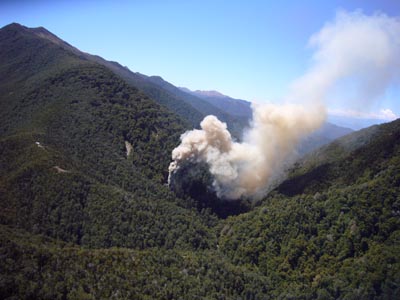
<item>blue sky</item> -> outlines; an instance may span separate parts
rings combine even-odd
[[[233,97],[259,102],[268,101],[277,101],[284,96],[291,82],[303,74],[309,65],[312,52],[307,45],[310,36],[318,31],[328,22],[333,20],[338,10],[353,11],[360,8],[365,14],[372,14],[377,11],[393,16],[400,16],[400,1],[379,0],[373,1],[348,0],[344,1],[222,1],[215,0],[191,1],[156,0],[112,1],[17,1],[0,1],[0,27],[15,22],[31,27],[43,26],[61,38],[83,51],[99,55],[109,60],[117,61],[135,71],[148,75],[159,75],[175,85],[187,87],[191,89],[216,90]],[[382,108],[388,108],[400,116],[399,89],[393,88],[385,94]]]

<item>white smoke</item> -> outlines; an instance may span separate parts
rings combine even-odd
[[[344,81],[351,82],[347,86],[354,94],[351,100],[355,103],[347,104],[360,109],[369,105],[386,91],[391,84],[398,83],[400,71],[400,19],[389,17],[383,14],[378,14],[367,16],[358,11],[351,13],[342,11],[337,14],[335,21],[327,24],[317,33],[312,36],[309,42],[310,46],[316,49],[313,55],[313,64],[310,70],[293,84],[293,93],[290,95],[296,99],[312,101],[319,101],[327,96],[328,91]]]
[[[325,119],[325,101],[330,91],[342,80],[350,79],[357,83],[357,92],[366,104],[378,98],[399,77],[400,55],[400,20],[381,14],[367,16],[359,12],[352,13],[340,12],[333,23],[329,23],[310,39],[310,45],[316,48],[313,58],[313,64],[307,73],[294,82],[286,99],[286,103],[281,105],[270,104],[253,106],[253,121],[251,127],[244,135],[242,143],[234,142],[226,125],[213,116],[207,116],[201,123],[201,130],[194,130],[184,133],[181,137],[181,144],[171,152],[173,161],[169,166],[170,178],[184,161],[199,162],[206,162],[214,179],[213,185],[219,197],[230,199],[237,199],[243,196],[252,197],[262,194],[276,175],[281,173],[283,166],[294,150],[299,140],[319,127]]]

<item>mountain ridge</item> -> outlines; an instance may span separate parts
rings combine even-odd
[[[169,83],[165,81],[160,77],[148,76],[137,72],[135,73],[131,71],[117,62],[112,61],[108,61],[99,56],[83,52],[72,46],[42,27],[34,28],[28,28],[17,23],[14,23],[3,28],[8,29],[20,29],[34,34],[39,37],[47,40],[77,55],[82,59],[98,63],[103,65],[110,69],[119,76],[120,76],[130,84],[143,90],[147,95],[176,113],[194,127],[198,127],[201,121],[206,115],[211,114],[215,115],[228,124],[237,138],[241,135],[241,131],[246,124],[244,120],[238,122],[233,118],[218,108],[210,105],[205,101],[195,96],[184,93]]]
[[[217,91],[199,91],[201,90],[192,91],[189,89],[182,87],[178,88],[188,93],[199,97],[213,105],[228,112],[233,115],[251,120],[252,116],[251,102],[245,100],[237,99],[232,98]]]
[[[219,218],[207,201],[219,201],[215,198],[197,200],[184,193],[180,198],[165,185],[170,153],[179,142],[179,135],[189,128],[190,122],[177,114],[177,95],[160,87],[167,84],[162,78],[142,79],[142,85],[148,88],[146,93],[115,73],[125,70],[121,65],[94,57],[74,53],[44,37],[13,27],[0,30],[0,251],[2,258],[0,273],[0,299],[310,299],[398,299],[400,295],[400,120],[352,133],[310,153],[296,163],[279,186],[239,215]],[[193,179],[193,191],[212,189],[210,185],[202,185],[208,175],[200,172]],[[182,99],[181,113],[197,112]],[[173,109],[159,103],[165,95]],[[148,95],[160,91],[158,102]],[[127,141],[132,151],[127,155]],[[219,203],[225,210],[229,204]]]
[[[54,35],[43,27],[33,28],[28,28],[16,23],[7,26],[9,26],[27,31],[33,33],[39,37],[46,39],[65,49],[77,55],[83,59],[99,63],[107,67],[120,76],[130,84],[141,89],[149,96],[176,113],[197,129],[204,116],[212,114],[216,116],[222,121],[226,122],[233,136],[240,140],[242,136],[243,129],[249,126],[252,115],[251,103],[245,100],[231,98],[217,91],[213,91],[218,97],[210,97],[209,92],[194,91],[184,88],[178,88],[158,76],[148,76],[138,72],[134,73],[117,62],[112,61],[108,61],[99,56],[86,53],[81,51]],[[332,137],[328,136],[333,127],[328,124],[321,128],[326,129],[326,133],[319,130],[308,139],[299,148],[301,154],[305,153],[334,139],[349,132],[346,128],[342,129],[339,134],[337,134]]]

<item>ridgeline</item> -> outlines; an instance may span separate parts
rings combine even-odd
[[[230,114],[204,100],[178,89],[161,79],[132,72],[118,64],[80,51],[42,28],[28,28],[18,24],[10,24],[0,31],[0,298],[5,299],[397,299],[400,295],[400,121],[372,127],[343,137],[308,154],[296,163],[285,181],[257,203],[247,201],[224,205],[206,188],[210,178],[206,172],[194,173],[179,190],[172,191],[165,185],[171,151],[179,142],[180,134],[198,124],[205,114],[215,114],[229,124],[237,135],[248,121]]]

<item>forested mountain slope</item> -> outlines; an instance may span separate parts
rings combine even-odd
[[[55,43],[32,33],[30,29],[14,24],[0,30],[0,96],[0,156],[1,222],[33,232],[92,247],[128,246],[135,248],[154,246],[169,248],[181,243],[183,247],[210,247],[214,239],[208,236],[205,223],[195,212],[185,208],[187,203],[174,197],[165,185],[171,149],[177,144],[179,136],[185,129],[183,121],[136,89],[126,83],[105,67],[79,57]],[[131,151],[127,156],[126,142],[131,145]]]
[[[400,297],[400,120],[379,126],[376,126],[351,134],[317,150],[298,162],[285,181],[265,198],[252,212],[228,219],[220,233],[219,241],[220,249],[237,265],[257,265],[260,272],[269,278],[276,289],[274,295],[281,298],[312,299],[392,299]]]
[[[55,44],[69,52],[74,54],[82,59],[98,63],[105,66],[123,79],[129,84],[139,89],[154,100],[179,115],[182,119],[187,121],[191,127],[198,127],[204,116],[211,114],[216,116],[223,121],[227,123],[232,130],[236,137],[240,137],[242,129],[248,124],[246,119],[237,118],[224,111],[208,103],[200,98],[184,92],[157,76],[148,76],[132,71],[116,62],[104,60],[102,57],[82,52],[51,33],[44,28],[24,28],[30,33]]]
[[[214,228],[218,221],[207,209],[200,211],[191,208],[191,199],[178,199],[165,185],[170,155],[186,125],[184,121],[102,65],[94,62],[69,45],[61,44],[43,29],[30,29],[14,23],[0,30],[0,223],[0,251],[2,259],[0,271],[0,299],[74,299],[125,298],[153,299],[236,296],[257,294],[256,287],[265,285],[265,278],[259,277],[247,268],[236,267],[216,252],[217,242]],[[132,148],[127,155],[127,142]]]
[[[179,141],[179,137],[190,125],[174,111],[154,100],[109,65],[120,67],[111,62],[99,62],[41,29],[30,29],[14,23],[0,30],[0,299],[396,299],[400,297],[400,121],[372,127],[346,136],[313,152],[298,162],[279,186],[240,215],[219,219],[212,211],[213,205],[201,206],[184,192],[178,198],[165,184],[171,151]]]

